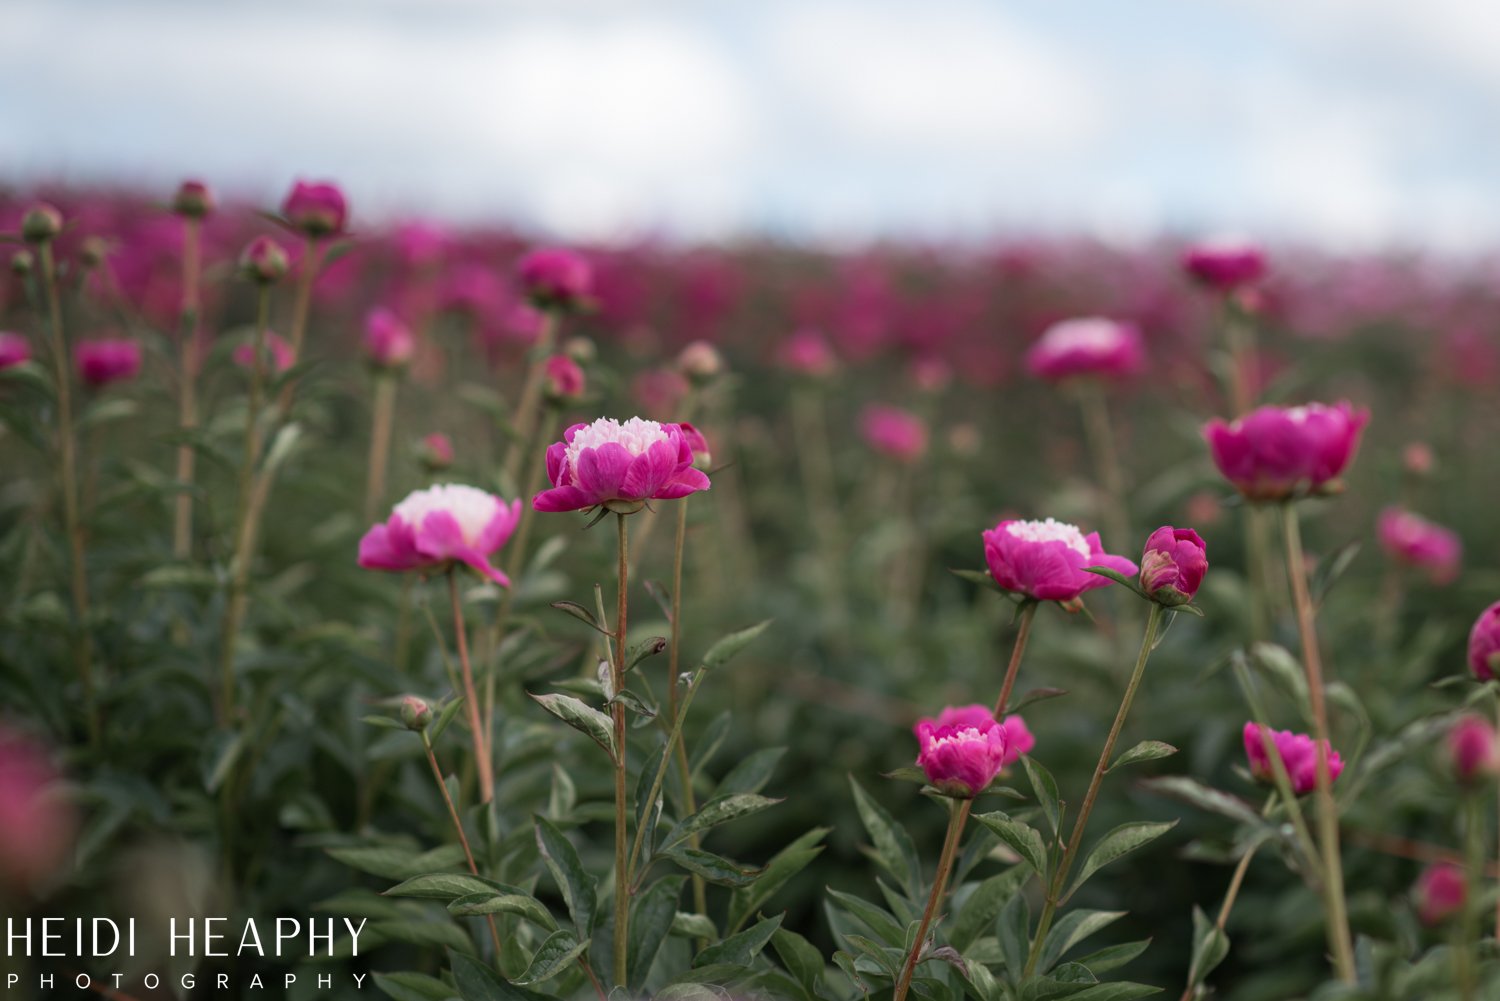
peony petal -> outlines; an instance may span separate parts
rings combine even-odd
[[[606,442],[594,448],[585,448],[579,453],[575,475],[577,485],[600,501],[622,497],[621,488],[632,461],[632,456],[624,446],[616,442]]]
[[[598,498],[576,486],[560,486],[537,494],[532,501],[533,511],[545,513],[553,513],[587,509],[599,503]]]

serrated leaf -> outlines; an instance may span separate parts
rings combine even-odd
[[[757,624],[725,636],[713,644],[705,654],[702,663],[705,668],[712,669],[720,667],[738,654],[756,638],[768,629],[773,620],[767,619]]]
[[[696,813],[677,824],[662,842],[663,849],[671,848],[689,839],[692,835],[744,816],[759,812],[783,800],[750,793],[744,793],[720,797],[709,801]]]
[[[553,693],[541,695],[530,694],[531,698],[554,716],[588,736],[609,754],[613,761],[617,755],[613,722],[609,716],[571,696]]]
[[[1040,832],[1024,823],[1014,820],[1004,813],[998,812],[975,815],[974,819],[992,831],[1009,847],[1014,851],[1042,878],[1046,879],[1048,862],[1046,849]]]
[[[580,940],[588,940],[595,926],[597,907],[597,880],[584,869],[576,849],[555,825],[545,818],[535,817],[537,843],[542,859],[559,887],[574,923]]]
[[[1164,758],[1177,753],[1177,748],[1164,742],[1153,740],[1144,740],[1121,754],[1109,768],[1110,771],[1125,765]]]
[[[850,781],[861,820],[872,841],[876,860],[897,882],[908,895],[914,898],[920,895],[921,873],[919,857],[910,834],[851,777]]]
[[[1120,825],[1104,835],[1087,855],[1077,876],[1068,892],[1070,896],[1095,872],[1119,858],[1152,842],[1176,826],[1179,821],[1175,820],[1165,822],[1131,822]]]

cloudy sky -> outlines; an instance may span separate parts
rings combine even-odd
[[[454,218],[508,218],[564,236],[607,236],[651,230],[696,238],[753,230],[800,238],[971,237],[1003,229],[1079,231],[1126,239],[1163,230],[1305,238],[1340,246],[1397,243],[1459,248],[1500,243],[1500,5],[1468,0],[1034,0],[1010,3],[948,0],[216,0],[5,0],[0,5],[0,179],[116,180],[164,189],[187,174],[269,200],[294,176],[340,179],[361,215],[431,212]]]

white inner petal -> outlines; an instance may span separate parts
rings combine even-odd
[[[953,744],[965,743],[977,741],[987,741],[986,735],[975,727],[969,727],[945,736],[939,737],[933,740],[932,745],[933,749]]]
[[[610,442],[622,445],[632,457],[642,455],[653,443],[668,440],[668,434],[659,422],[633,417],[622,423],[612,418],[601,418],[576,432],[566,451],[566,460],[568,469],[576,469],[579,454],[585,449],[595,448]]]
[[[498,504],[498,498],[477,488],[456,484],[443,484],[416,491],[395,506],[394,512],[408,524],[420,529],[428,514],[437,511],[446,511],[452,515],[459,525],[464,542],[473,546],[494,515]]]
[[[1007,532],[1013,537],[1029,542],[1044,542],[1059,541],[1063,542],[1080,555],[1086,557],[1091,555],[1090,548],[1079,528],[1070,524],[1059,522],[1052,518],[1048,518],[1044,521],[1013,521],[1006,526]]]

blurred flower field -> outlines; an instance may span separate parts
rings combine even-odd
[[[0,910],[13,924],[1,980],[15,997],[111,997],[278,996],[490,1000],[546,997],[1010,999],[1499,997],[1500,582],[1493,429],[1500,425],[1500,267],[1495,260],[1333,254],[1236,242],[1115,246],[1065,238],[831,250],[770,242],[545,247],[501,227],[364,223],[336,184],[299,182],[278,207],[221,203],[204,183],[161,196],[70,189],[0,193],[0,455]],[[242,925],[336,921],[329,947],[184,953],[157,931],[190,918]],[[55,917],[140,922],[134,954],[16,949],[16,923]]]

